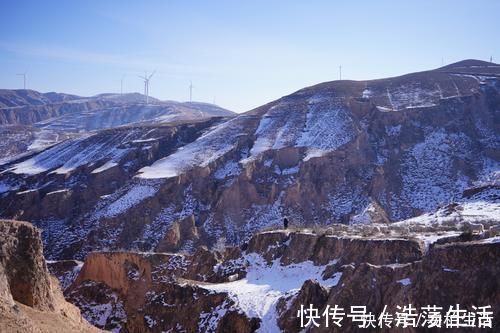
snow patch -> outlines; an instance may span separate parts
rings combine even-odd
[[[107,162],[101,166],[93,170],[91,173],[94,174],[100,173],[109,169],[119,164],[113,161],[109,161]]]
[[[249,264],[246,277],[238,281],[216,284],[207,284],[199,285],[200,287],[218,292],[227,292],[236,305],[243,310],[248,317],[257,317],[262,319],[262,325],[257,332],[278,332],[280,331],[277,325],[276,304],[281,297],[288,296],[297,292],[306,280],[311,279],[317,280],[322,284],[329,287],[333,287],[338,284],[342,275],[342,272],[335,273],[332,278],[324,280],[322,274],[326,266],[316,266],[310,261],[284,266],[280,264],[279,259],[274,260],[270,266],[260,255],[252,253],[253,254],[247,254],[245,258]]]
[[[410,278],[406,278],[402,279],[397,281],[397,282],[404,286],[407,286],[412,284],[412,282]]]
[[[320,157],[327,153],[335,150],[342,145],[352,140],[355,135],[355,127],[347,109],[342,100],[329,97],[331,98],[314,98],[309,100],[305,126],[299,137],[297,138],[295,147],[306,147],[307,151],[303,161],[316,157]]]
[[[194,167],[205,167],[236,148],[237,139],[243,131],[243,118],[238,117],[232,119],[217,126],[200,137],[195,141],[187,145],[180,148],[174,153],[153,163],[151,166],[145,167],[139,170],[137,177],[146,179],[165,178],[170,178],[178,176],[187,170]]]
[[[231,177],[239,175],[241,173],[241,169],[239,165],[240,164],[232,160],[227,162],[221,167],[215,171],[214,176],[215,178],[220,180],[224,179],[228,177]]]
[[[155,187],[147,185],[136,185],[129,190],[117,200],[110,204],[102,213],[102,217],[113,217],[123,213],[132,207],[136,205],[146,199],[146,198],[154,196],[157,191]]]

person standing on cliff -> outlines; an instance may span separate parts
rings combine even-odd
[[[287,217],[284,217],[283,222],[284,229],[287,229],[288,227],[289,222]]]

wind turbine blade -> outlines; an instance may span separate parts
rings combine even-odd
[[[153,71],[152,73],[148,78],[148,80],[151,79],[151,78],[156,72],[157,71]]]

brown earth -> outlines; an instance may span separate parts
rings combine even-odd
[[[91,326],[81,317],[80,312],[75,306],[65,301],[56,279],[49,275],[43,255],[43,250],[39,231],[30,224],[25,222],[0,220],[0,332],[33,332],[48,333],[55,332],[59,333],[68,332],[100,332],[97,328]]]

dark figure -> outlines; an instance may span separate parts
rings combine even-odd
[[[289,222],[287,217],[285,217],[283,221],[284,229],[287,229],[288,227]]]

